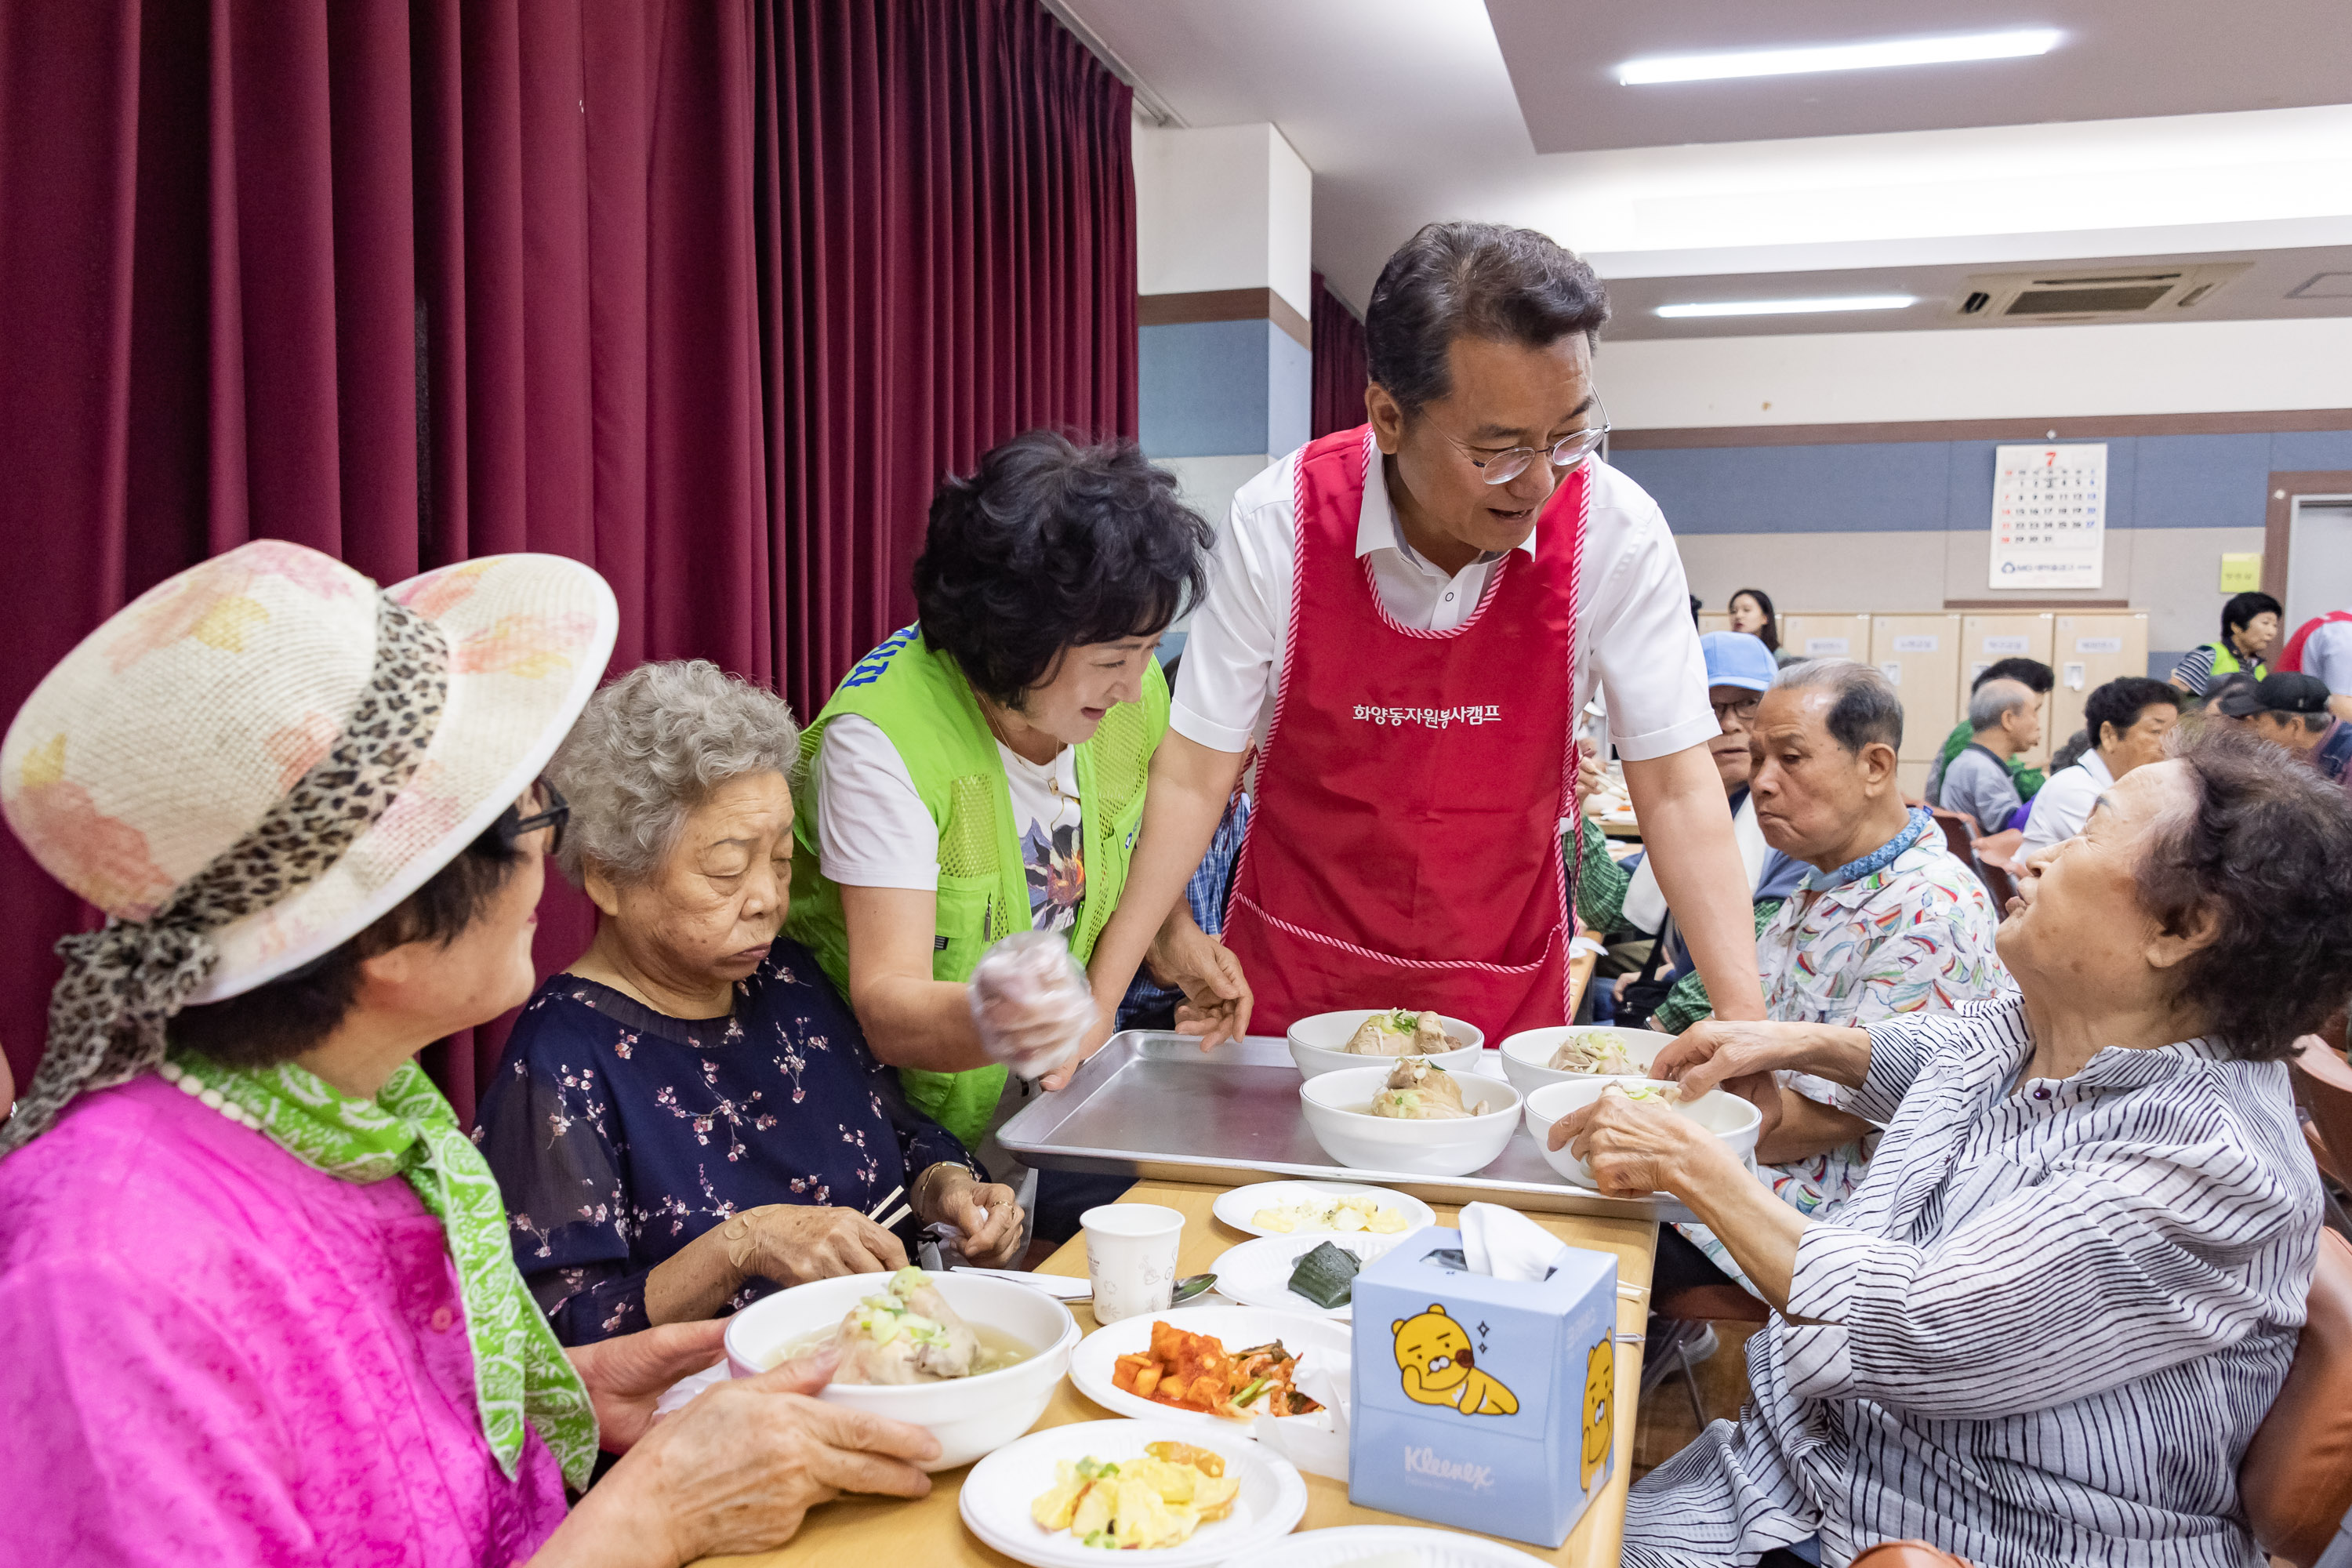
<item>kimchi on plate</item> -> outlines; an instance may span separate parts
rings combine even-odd
[[[1120,1390],[1170,1407],[1246,1422],[1264,1415],[1281,1416],[1313,1413],[1322,1407],[1293,1386],[1298,1359],[1278,1341],[1229,1352],[1216,1337],[1185,1331],[1164,1322],[1154,1321],[1148,1351],[1118,1357],[1113,1368],[1113,1384]]]

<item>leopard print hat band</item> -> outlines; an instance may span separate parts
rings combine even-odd
[[[376,638],[372,670],[332,746],[273,804],[252,829],[180,885],[143,921],[112,919],[99,931],[66,936],[57,944],[66,968],[51,994],[47,1047],[35,1078],[0,1133],[0,1154],[37,1136],[79,1094],[127,1081],[160,1063],[165,1052],[165,1022],[206,984],[219,958],[211,933],[287,900],[324,875],[384,813],[421,765],[447,705],[451,662],[448,643],[436,623],[388,595],[374,595]]]

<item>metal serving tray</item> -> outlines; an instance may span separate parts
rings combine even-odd
[[[1340,1166],[1325,1154],[1299,1111],[1300,1074],[1283,1039],[1255,1036],[1203,1052],[1193,1038],[1172,1033],[1129,1031],[1115,1035],[1059,1092],[1045,1095],[1004,1122],[996,1134],[1004,1148],[1028,1164],[1041,1168],[1234,1185],[1265,1178],[1341,1179],[1377,1184],[1440,1204],[1494,1200],[1518,1210],[1669,1220],[1688,1219],[1687,1211],[1669,1198],[1611,1199],[1568,1183],[1547,1164],[1523,1124],[1499,1159],[1474,1175],[1448,1178]]]

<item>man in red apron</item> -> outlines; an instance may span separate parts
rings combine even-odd
[[[1169,731],[1157,751],[1128,889],[1092,960],[1096,991],[1115,1000],[1146,952],[1161,974],[1218,975],[1181,902],[1253,734],[1265,737],[1223,940],[1248,986],[1189,983],[1208,1042],[1239,1032],[1279,1033],[1300,1016],[1347,1007],[1433,1008],[1503,1034],[1567,1021],[1572,905],[1560,845],[1576,815],[1576,738],[1585,701],[1598,685],[1662,887],[1721,1017],[1762,1017],[1747,881],[1707,743],[1717,733],[1681,565],[1654,502],[1595,455],[1608,426],[1591,384],[1591,342],[1608,311],[1598,279],[1545,236],[1481,224],[1426,227],[1386,266],[1367,313],[1370,424],[1314,440],[1243,488],[1185,648]]]

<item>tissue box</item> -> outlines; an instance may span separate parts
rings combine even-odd
[[[1570,1247],[1549,1278],[1538,1283],[1505,1280],[1467,1271],[1456,1230],[1430,1226],[1410,1236],[1357,1276],[1353,1287],[1353,1346],[1349,1491],[1353,1503],[1546,1546],[1558,1547],[1611,1476],[1614,1450],[1616,1260],[1614,1254]]]

